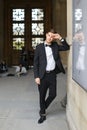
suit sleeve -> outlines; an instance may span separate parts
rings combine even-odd
[[[61,45],[59,45],[59,51],[66,51],[70,49],[70,47],[66,41],[65,39],[61,39],[60,43],[61,41]]]

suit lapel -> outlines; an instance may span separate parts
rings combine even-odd
[[[45,62],[46,60],[46,55],[44,43],[42,43],[42,50],[41,50],[44,57],[42,58],[45,58]]]

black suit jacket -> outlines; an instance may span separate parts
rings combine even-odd
[[[46,58],[45,47],[44,43],[40,44],[36,47],[34,58],[34,76],[35,78],[40,77],[38,78],[42,79],[45,73],[46,69],[47,62]],[[59,56],[59,51],[65,51],[69,50],[69,46],[64,38],[64,41],[60,42],[62,43],[62,45],[58,45],[58,43],[56,42],[52,42],[52,46],[51,44],[53,54],[56,64],[56,69],[55,67],[56,74],[61,72],[65,73],[65,71],[61,62],[60,55]]]

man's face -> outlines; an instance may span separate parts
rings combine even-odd
[[[54,39],[53,35],[55,35],[51,32],[47,32],[49,33],[46,33],[46,39],[47,43],[51,43]]]

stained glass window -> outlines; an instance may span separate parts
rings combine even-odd
[[[13,38],[13,49],[20,50],[21,50],[24,45],[24,38]]]
[[[24,23],[13,23],[13,35],[24,35]]]
[[[25,35],[26,37],[25,32],[25,9],[20,9],[21,8],[17,9],[13,9],[12,12],[12,22],[13,20],[12,24],[12,28],[13,42],[13,49],[17,50],[21,50],[22,47],[25,46]],[[31,9],[31,34],[32,38],[31,45],[33,48],[34,49],[35,49],[37,44],[39,44],[43,42],[44,32],[44,9],[38,8],[35,8]]]
[[[44,19],[44,13],[43,9],[32,9],[32,20],[39,20],[37,21],[42,20]]]
[[[31,29],[32,33],[32,46],[34,50],[38,44],[43,43],[44,37],[43,39],[44,35],[44,10],[42,9],[36,8],[38,9],[32,9],[32,14],[31,12],[32,16],[31,15],[32,20],[31,23],[32,21],[32,28],[31,26],[32,31]]]
[[[43,35],[44,33],[44,24],[42,23],[32,23],[32,35]]]
[[[12,30],[13,34],[12,32],[13,36],[13,49],[17,50],[21,50],[22,48],[25,44],[25,37],[24,39],[25,31],[25,22],[24,24],[25,20],[25,10],[23,9],[13,9],[12,12],[13,10],[12,15],[13,21],[12,26]],[[16,39],[15,37],[16,35]]]
[[[20,21],[24,20],[25,16],[25,14],[24,9],[13,9],[13,21]]]

